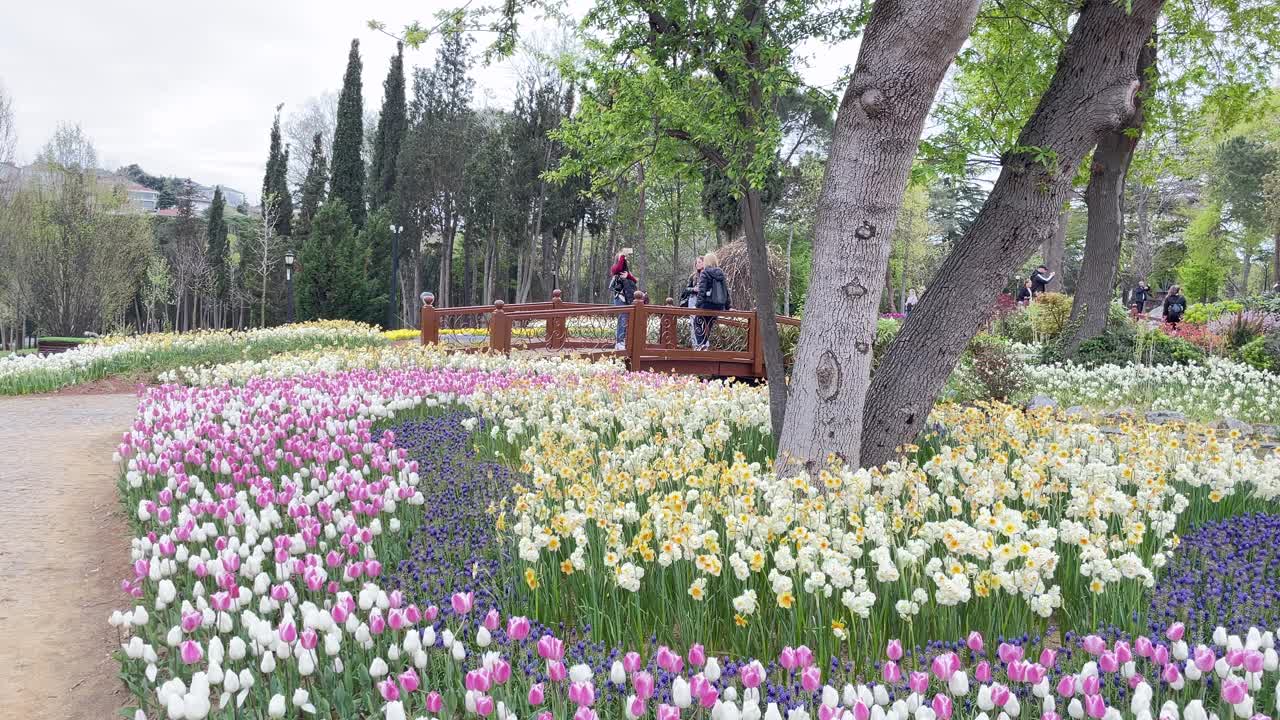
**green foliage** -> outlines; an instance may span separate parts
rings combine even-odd
[[[1259,310],[1267,313],[1280,315],[1280,294],[1274,293],[1254,296],[1245,301],[1245,308],[1253,310]]]
[[[1275,354],[1269,351],[1267,338],[1263,336],[1258,336],[1240,348],[1238,354],[1240,360],[1253,367],[1262,370],[1273,371],[1280,367],[1280,361]]]
[[[1183,316],[1183,322],[1195,324],[1203,324],[1216,319],[1224,314],[1241,312],[1244,308],[1244,304],[1236,300],[1225,300],[1213,303],[1195,303],[1190,305]]]
[[[892,342],[900,330],[901,324],[898,320],[890,318],[879,318],[877,321],[875,338],[873,344],[873,367],[877,366]]]
[[[1059,293],[1043,293],[1035,298],[1029,309],[1030,321],[1037,337],[1049,340],[1054,339],[1061,335],[1070,317],[1072,302],[1072,297]]]
[[[1172,337],[1159,328],[1150,328],[1144,327],[1139,329],[1136,336],[1135,351],[1137,362],[1148,365],[1167,365],[1196,363],[1205,360],[1205,352],[1183,338]]]
[[[1227,204],[1228,216],[1248,230],[1262,230],[1266,228],[1264,185],[1263,178],[1280,168],[1280,153],[1263,142],[1247,136],[1240,135],[1230,138],[1220,146],[1216,157],[1219,170],[1217,177],[1218,191]]]
[[[298,302],[301,317],[305,319],[346,319],[361,320],[373,317],[380,308],[370,291],[366,277],[369,254],[367,248],[362,245],[344,203],[340,200],[332,200],[322,205],[313,220],[311,232],[304,242],[299,260],[301,266],[298,278]]]
[[[298,234],[303,244],[310,233],[313,219],[323,201],[327,179],[327,162],[324,154],[322,134],[318,132],[314,135],[308,170],[301,191],[298,221]]]
[[[282,146],[279,111],[277,111],[270,134],[270,145],[262,191],[262,198],[276,197],[278,217],[275,226],[275,232],[278,236],[287,237],[291,235],[293,210],[292,201],[287,182],[287,174],[289,151]]]
[[[348,63],[339,100],[333,144],[329,201],[341,200],[349,212],[353,225],[358,228],[363,226],[365,219],[365,168],[361,153],[364,140],[363,122],[362,67],[358,40],[352,39]]]
[[[397,53],[392,57],[387,77],[384,81],[384,97],[375,139],[373,155],[369,178],[370,209],[375,210],[391,202],[397,177],[396,164],[402,140],[408,129],[408,125],[403,62],[403,43],[397,43]]]
[[[1183,293],[1190,300],[1205,302],[1218,296],[1225,275],[1224,248],[1220,231],[1223,210],[1221,202],[1211,202],[1197,211],[1185,233],[1187,252],[1177,271],[1183,288]]]
[[[978,334],[970,342],[959,364],[949,381],[947,393],[954,402],[971,402],[989,400],[1003,401],[1015,396],[1021,391],[1026,382],[1023,364],[1006,339],[987,334]]]
[[[214,276],[214,294],[217,301],[224,302],[229,298],[230,282],[228,260],[228,227],[224,218],[225,200],[220,187],[216,187],[207,217],[207,260]]]

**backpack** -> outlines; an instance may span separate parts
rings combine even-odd
[[[1181,316],[1185,310],[1183,303],[1174,301],[1176,302],[1169,305],[1168,311],[1170,316]]]
[[[710,303],[722,307],[727,307],[729,303],[729,297],[727,288],[724,280],[720,277],[714,277],[712,280],[708,299]]]

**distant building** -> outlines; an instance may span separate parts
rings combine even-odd
[[[156,211],[160,193],[157,191],[134,182],[125,182],[125,188],[129,201],[133,206],[144,212],[150,213]]]

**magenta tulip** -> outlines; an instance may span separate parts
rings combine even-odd
[[[535,707],[540,705],[544,702],[545,696],[544,687],[542,683],[538,683],[531,686],[528,692],[527,698],[528,704]]]
[[[653,677],[649,672],[641,671],[634,674],[632,678],[632,684],[635,689],[637,697],[646,700],[652,697],[654,692],[655,682]],[[744,676],[744,684],[746,682]]]
[[[822,685],[820,668],[811,665],[805,668],[801,673],[801,683],[803,688],[809,692],[816,692]]]
[[[513,617],[508,620],[507,634],[512,640],[519,641],[525,640],[530,635],[530,621],[524,617]]]
[[[181,643],[180,650],[180,655],[183,663],[190,665],[200,662],[204,655],[202,647],[198,642],[191,640],[186,640]]]
[[[950,720],[953,712],[953,703],[950,697],[940,693],[934,695],[931,706],[937,718],[944,720]]]
[[[977,631],[971,631],[968,636],[966,642],[967,647],[972,651],[976,653],[981,653],[984,648],[984,640],[982,634]]]
[[[889,641],[885,652],[887,657],[892,661],[899,661],[903,656],[903,647],[900,640],[895,639]]]

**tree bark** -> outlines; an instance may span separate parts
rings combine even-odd
[[[1138,95],[1134,115],[1124,126],[1105,133],[1095,148],[1085,198],[1088,209],[1085,252],[1080,274],[1077,280],[1071,316],[1068,326],[1072,331],[1062,347],[1065,357],[1071,357],[1084,341],[1101,335],[1105,330],[1119,265],[1124,225],[1123,193],[1126,179],[1143,126],[1142,95]],[[1152,40],[1145,44],[1138,57],[1137,76],[1144,84],[1153,81],[1156,64],[1156,41],[1153,33]]]
[[[985,321],[1006,280],[1045,240],[1066,201],[1076,169],[1101,135],[1122,125],[1133,114],[1139,85],[1136,72],[1138,54],[1146,44],[1164,0],[1134,0],[1129,8],[1112,0],[1086,0],[1049,86],[1016,143],[1019,148],[1039,148],[1038,155],[1029,150],[1005,154],[1000,176],[970,229],[956,243],[913,313],[907,318],[871,381],[862,428],[861,463],[865,466],[879,465],[892,458],[900,446],[914,439],[923,427],[937,396],[969,342]]]
[[[747,189],[740,202],[747,248],[752,290],[756,300],[756,314],[765,357],[765,371],[769,389],[771,424],[774,439],[781,437],[788,399],[787,378],[777,324],[775,293],[769,267],[767,242],[765,236],[762,195],[760,189]]]
[[[637,206],[637,214],[633,244],[635,268],[634,273],[638,278],[640,287],[647,292],[657,285],[649,285],[650,279],[646,274],[649,268],[647,262],[646,231],[647,191],[645,180],[646,168],[642,162],[638,167]]]
[[[1064,206],[1057,218],[1054,229],[1043,245],[1042,256],[1044,265],[1055,275],[1046,286],[1046,290],[1050,292],[1062,292],[1064,284],[1064,275],[1063,271],[1066,237],[1070,212],[1069,206]]]
[[[784,292],[785,296],[784,305],[784,315],[790,316],[792,309],[792,286],[793,282],[792,263],[793,242],[795,231],[795,224],[792,220],[788,235],[786,269],[786,284]]]
[[[1135,193],[1135,203],[1137,226],[1134,243],[1133,261],[1131,267],[1132,283],[1135,287],[1137,282],[1145,280],[1152,270],[1153,260],[1153,252],[1151,218],[1151,208],[1152,194],[1159,191],[1155,187],[1139,186]]]
[[[811,276],[792,379],[788,410],[777,454],[780,472],[815,471],[831,455],[850,462],[858,458],[865,395],[872,358],[872,348],[893,231],[926,117],[946,71],[971,30],[980,3],[975,0],[939,0],[928,3],[902,3],[877,0],[864,33],[855,71],[841,102],[816,215]]]

